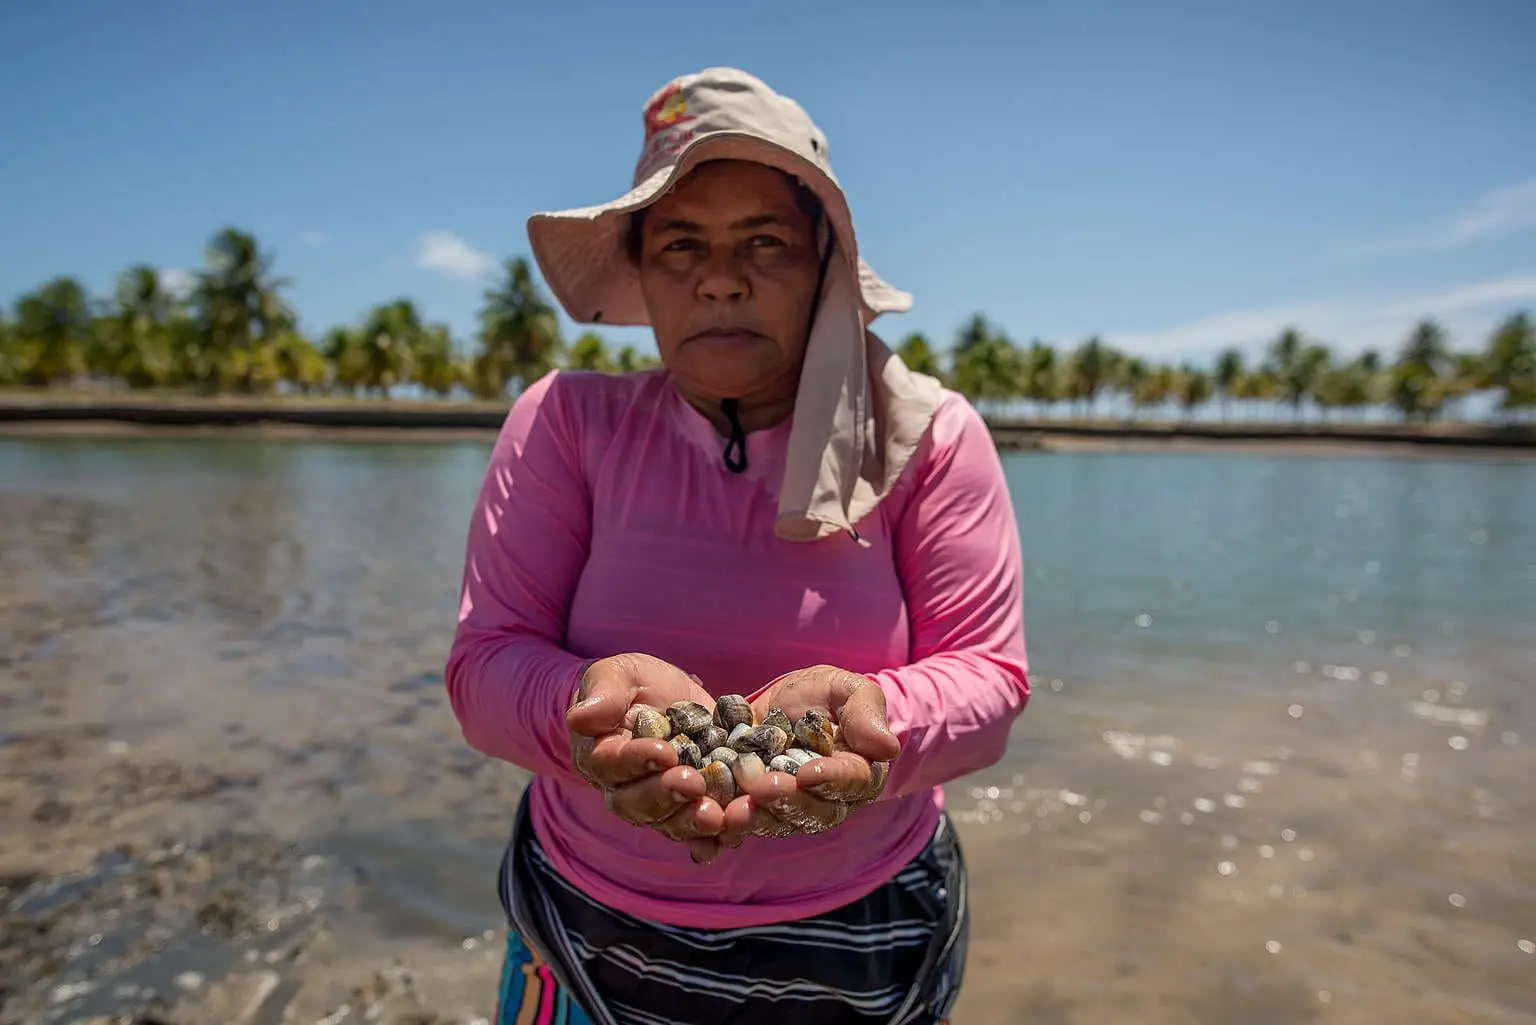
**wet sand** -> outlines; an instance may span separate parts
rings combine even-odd
[[[424,568],[366,555],[324,590],[291,586],[302,560],[269,496],[225,484],[199,538],[172,512],[51,493],[0,495],[0,950],[0,1024],[267,1025],[375,1021],[388,1025],[465,1025],[491,1017],[499,962],[494,867],[524,775],[463,745],[437,675],[448,638],[456,566],[425,567],[445,579],[440,609],[403,583]],[[1531,651],[1473,647],[1459,666],[1433,665],[1387,649],[1358,666],[1302,662],[1262,686],[1142,696],[1035,668],[1037,694],[1004,763],[948,788],[972,874],[973,943],[956,1025],[1288,1023],[1515,1025],[1536,1019],[1536,698],[1529,687]]]
[[[505,415],[506,403],[407,399],[380,400],[337,397],[200,396],[135,392],[82,392],[0,391],[0,437],[188,437],[218,435],[301,440],[319,438],[359,441],[436,441],[493,438]],[[1335,423],[1230,421],[1080,420],[1064,417],[1029,420],[992,419],[994,440],[1002,450],[1197,451],[1215,449],[1309,455],[1348,452],[1370,455],[1536,456],[1536,427],[1447,421],[1428,424],[1340,421]]]

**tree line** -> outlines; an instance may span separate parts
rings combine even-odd
[[[656,359],[627,345],[614,351],[593,331],[564,340],[555,307],[539,287],[526,258],[507,259],[482,297],[473,344],[460,347],[445,324],[427,321],[409,298],[400,297],[376,305],[356,324],[333,326],[316,340],[303,335],[283,291],[292,283],[272,273],[273,257],[247,232],[229,226],[215,233],[187,289],[173,291],[155,268],[141,264],[122,270],[111,296],[93,296],[76,277],[58,276],[17,299],[10,316],[0,310],[0,387],[63,387],[94,379],[130,388],[249,394],[277,392],[382,396],[408,384],[443,398],[465,393],[486,400],[502,399],[557,366],[620,373],[656,365]],[[1284,404],[1296,415],[1386,407],[1406,420],[1431,420],[1453,411],[1472,393],[1493,393],[1500,414],[1515,419],[1536,408],[1536,321],[1521,311],[1511,315],[1474,349],[1456,350],[1443,327],[1429,318],[1415,325],[1394,354],[1368,351],[1344,360],[1297,328],[1287,328],[1254,360],[1233,346],[1207,366],[1160,363],[1118,351],[1095,336],[1065,349],[1037,339],[1021,346],[980,313],[967,320],[945,353],[919,332],[906,336],[897,349],[912,368],[935,375],[979,405],[996,408],[1026,403],[1049,416],[1060,406],[1073,415],[1093,417],[1116,397],[1132,412],[1177,409],[1187,416],[1215,400],[1224,418],[1235,405]]]

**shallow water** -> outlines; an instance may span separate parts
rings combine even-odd
[[[960,1022],[1215,1021],[1536,1021],[1536,684],[1536,461],[1195,453],[1012,454],[1004,457],[1025,546],[1027,630],[1036,694],[1002,763],[948,788],[972,866],[977,925]],[[498,923],[491,875],[520,775],[464,747],[438,675],[454,621],[464,528],[488,445],[159,439],[0,439],[0,647],[13,673],[45,673],[103,693],[78,714],[108,722],[111,741],[260,777],[238,814],[351,867],[359,881],[353,921],[392,937],[457,941]]]

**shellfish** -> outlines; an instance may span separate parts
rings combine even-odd
[[[770,709],[764,718],[762,725],[769,725],[776,726],[787,734],[793,734],[793,723],[782,708],[775,707]]]
[[[781,754],[772,758],[768,764],[768,770],[793,775],[797,775],[801,766],[820,756],[815,753],[799,747],[789,747]]]
[[[717,761],[729,766],[733,764],[739,756],[738,752],[731,747],[721,746],[709,751],[705,757],[706,761]]]
[[[737,792],[735,779],[731,767],[721,761],[709,761],[699,770],[705,782],[706,795],[715,801],[723,808],[735,798]]]
[[[739,751],[756,753],[764,759],[770,759],[782,753],[788,745],[789,737],[785,731],[775,725],[762,725],[750,728],[732,745]]]
[[[824,756],[832,754],[834,749],[835,735],[835,727],[829,716],[815,709],[807,711],[800,721],[795,724],[794,737],[799,746]]]
[[[712,716],[710,710],[698,703],[690,700],[685,700],[674,703],[667,708],[666,712],[675,731],[691,734],[700,730],[710,723]]]
[[[754,721],[753,711],[749,702],[741,695],[730,694],[719,697],[716,701],[713,718],[715,723],[729,734],[733,729],[742,724],[752,725]]]
[[[718,748],[726,747],[728,743],[728,734],[726,730],[712,723],[693,734],[693,738],[702,751],[708,751]]]
[[[704,762],[699,746],[685,734],[677,734],[670,738],[671,745],[677,752],[679,765],[685,765],[695,768],[702,768]]]
[[[754,752],[745,752],[740,754],[730,768],[737,786],[743,790],[766,772],[766,768],[760,756]]]
[[[668,716],[652,706],[641,704],[636,709],[633,736],[637,738],[669,740],[673,731],[671,721]]]
[[[730,732],[728,738],[728,745],[739,750],[742,739],[752,732],[754,728],[751,724],[743,723],[735,726]]]

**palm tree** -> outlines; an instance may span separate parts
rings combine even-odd
[[[1190,418],[1194,411],[1210,399],[1213,392],[1213,382],[1210,374],[1193,366],[1186,365],[1180,369],[1176,377],[1178,401],[1186,419]]]
[[[1135,393],[1131,397],[1132,405],[1138,409],[1165,405],[1177,393],[1178,382],[1176,373],[1169,366],[1155,366],[1141,382]]]
[[[89,295],[83,285],[73,277],[61,276],[54,278],[35,291],[21,297],[17,303],[14,330],[20,344],[21,381],[35,385],[51,385],[69,382],[87,370],[86,357],[93,343],[93,317]]]
[[[984,345],[994,340],[998,333],[984,315],[978,312],[972,315],[958,332],[953,352],[957,354],[967,352],[974,348]]]
[[[1484,363],[1488,387],[1499,389],[1502,393],[1498,409],[1507,415],[1536,405],[1536,325],[1528,314],[1522,312],[1510,316],[1496,328],[1490,337]]]
[[[291,282],[271,275],[272,256],[262,252],[253,234],[228,226],[215,234],[205,254],[206,268],[198,276],[192,298],[210,353],[224,380],[241,391],[254,391],[259,383],[270,383],[269,371],[276,370],[273,355],[260,351],[280,334],[294,328],[296,316],[279,294]]]
[[[1214,378],[1214,385],[1220,397],[1221,415],[1224,422],[1229,416],[1230,402],[1238,382],[1245,372],[1244,356],[1238,348],[1229,348],[1220,353],[1217,360]]]
[[[1054,346],[1037,339],[1032,342],[1024,359],[1023,378],[1021,390],[1025,399],[1043,406],[1047,417],[1051,415],[1052,410],[1059,397],[1057,355]]]
[[[1073,397],[1082,399],[1086,405],[1087,415],[1092,419],[1096,400],[1101,391],[1114,380],[1119,355],[1108,347],[1096,335],[1091,337],[1072,354],[1070,365]]]
[[[501,397],[515,379],[522,389],[547,374],[563,354],[564,348],[556,312],[535,283],[529,261],[522,257],[505,260],[502,282],[484,291],[484,303],[479,315],[481,352],[476,365],[477,390],[489,397]]]
[[[1275,378],[1279,398],[1291,407],[1293,419],[1300,419],[1302,402],[1311,394],[1331,361],[1329,351],[1323,346],[1309,343],[1296,328],[1286,328],[1271,346],[1266,370]]]
[[[1442,327],[1432,319],[1424,319],[1415,326],[1404,345],[1394,368],[1391,398],[1392,404],[1406,419],[1432,420],[1442,410],[1446,395],[1444,374],[1450,367],[1448,340]]]
[[[178,375],[178,360],[172,348],[170,325],[173,318],[181,314],[179,302],[164,286],[160,273],[153,266],[138,264],[125,269],[118,279],[115,298],[116,310],[111,325],[113,335],[105,372],[122,379],[131,387],[158,387],[172,383]]]
[[[618,352],[614,361],[616,371],[620,373],[630,373],[650,369],[660,365],[660,361],[658,357],[648,354],[641,354],[631,345],[624,345]]]
[[[588,331],[578,337],[571,347],[567,362],[567,366],[575,370],[585,370],[607,373],[615,369],[608,354],[605,342],[598,334]]]
[[[417,346],[412,359],[413,379],[426,391],[440,397],[448,397],[455,387],[465,381],[465,369],[456,358],[450,330],[446,324],[434,323],[420,332],[417,338]]]
[[[908,369],[914,372],[928,375],[942,380],[943,376],[938,357],[923,334],[915,332],[908,335],[897,348],[897,354]]]
[[[21,382],[23,369],[20,339],[13,325],[4,312],[0,310],[0,387],[9,387]]]
[[[1152,372],[1150,365],[1143,358],[1133,357],[1128,359],[1121,365],[1120,384],[1130,401],[1133,418],[1138,417],[1143,409],[1143,400],[1145,385]]]
[[[964,349],[958,343],[953,358],[953,379],[955,389],[974,402],[996,404],[1016,398],[1022,393],[1024,366],[1022,352],[1003,334],[993,334],[984,339],[962,338]]]
[[[361,363],[360,382],[364,387],[378,390],[387,400],[394,386],[412,378],[415,355],[420,346],[424,332],[420,316],[411,300],[399,297],[393,301],[375,306],[367,317],[358,340]]]

